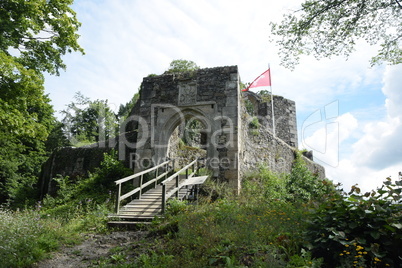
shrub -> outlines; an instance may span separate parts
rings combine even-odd
[[[257,202],[264,200],[269,201],[267,200],[280,199],[284,200],[287,198],[286,185],[286,180],[283,176],[279,176],[271,172],[267,166],[261,165],[257,170],[246,175],[243,181],[242,190],[242,196],[253,196],[253,200],[257,200]],[[248,201],[251,200],[247,197]]]
[[[402,188],[402,179],[393,183],[389,177],[381,188],[361,195],[359,187],[353,186],[351,192],[346,195],[337,194],[329,195],[325,202],[317,205],[309,222],[310,226],[305,234],[310,243],[311,249],[315,257],[324,257],[328,266],[337,266],[344,265],[370,267],[399,267],[402,263],[402,200],[401,196]]]
[[[306,203],[312,200],[319,199],[323,196],[327,194],[334,193],[336,190],[334,184],[330,181],[325,179],[323,180],[312,174],[306,165],[302,157],[300,152],[296,151],[295,154],[295,159],[293,164],[291,173],[287,177],[286,189],[288,193],[288,200],[292,202]]]

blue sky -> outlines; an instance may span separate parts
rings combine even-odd
[[[313,150],[317,161],[324,165],[329,178],[344,185],[345,190],[357,183],[365,190],[375,189],[388,176],[395,178],[402,169],[402,140],[400,136],[402,128],[402,66],[381,66],[370,67],[369,60],[377,49],[359,41],[356,50],[349,58],[335,57],[318,61],[311,56],[304,56],[293,72],[279,65],[278,49],[269,33],[269,21],[279,22],[283,13],[298,9],[301,0],[280,1],[264,0],[234,1],[224,0],[201,0],[197,1],[179,0],[76,0],[73,8],[82,24],[80,31],[80,43],[87,53],[83,56],[74,53],[66,56],[67,71],[56,77],[46,77],[46,89],[56,110],[63,110],[73,99],[75,92],[79,91],[92,99],[107,99],[113,108],[117,110],[120,104],[125,103],[136,93],[144,76],[163,73],[174,59],[192,60],[202,67],[238,65],[242,81],[251,82],[270,65],[274,93],[296,101],[299,138],[299,147]]]

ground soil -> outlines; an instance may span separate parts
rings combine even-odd
[[[50,258],[35,265],[36,268],[65,268],[69,267],[73,268],[90,267],[96,267],[101,260],[110,256],[114,253],[109,251],[117,247],[132,247],[134,243],[138,243],[147,237],[148,232],[139,230],[141,231],[118,231],[107,234],[86,234],[83,242],[77,245],[70,247],[64,247],[58,252],[52,254]]]

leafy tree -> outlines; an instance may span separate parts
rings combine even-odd
[[[75,102],[70,103],[67,109],[63,111],[64,115],[63,122],[66,134],[75,145],[80,142],[87,143],[92,143],[105,140],[113,136],[117,128],[117,117],[108,105],[107,100],[98,100],[92,101],[88,98],[84,96],[78,91],[75,96]]]
[[[358,40],[363,39],[371,45],[380,44],[380,48],[377,54],[371,60],[372,65],[384,62],[391,64],[398,64],[402,62],[402,4],[400,0],[328,0],[324,1],[316,0],[306,0],[302,5],[301,9],[286,15],[280,24],[271,23],[271,32],[281,38],[277,41],[281,48],[282,64],[293,69],[299,60],[301,54],[311,54],[318,58],[340,55],[349,56],[353,51]]]
[[[73,4],[73,0],[33,0],[29,1],[21,0],[9,0],[0,2],[0,49],[10,58],[21,64],[28,69],[33,69],[40,73],[44,71],[54,74],[58,74],[60,69],[64,69],[66,67],[61,58],[66,52],[78,51],[83,52],[83,49],[77,44],[78,36],[76,33],[80,25],[76,18],[76,14],[69,6]]]
[[[54,124],[53,110],[49,102],[49,98],[44,93],[44,77],[42,72],[59,75],[59,69],[66,68],[61,58],[65,53],[75,51],[83,52],[77,42],[78,36],[76,32],[80,25],[76,18],[75,14],[70,7],[72,0],[8,0],[0,2],[0,142],[0,203],[9,200],[23,199],[27,192],[31,191],[42,162],[46,158],[45,143],[50,130]]]
[[[194,71],[199,69],[200,68],[195,62],[187,60],[180,59],[178,60],[173,60],[170,64],[169,69],[164,73],[173,73],[189,71]]]
[[[55,120],[51,128],[47,139],[45,143],[46,149],[47,152],[51,152],[56,149],[62,147],[71,146],[71,142],[68,139],[64,132],[65,125],[59,121]]]
[[[119,110],[117,115],[120,121],[121,122],[122,122],[129,116],[131,111],[134,107],[139,98],[139,92],[136,92],[130,101],[123,105],[123,104],[120,105]]]
[[[40,166],[46,155],[45,147],[44,143],[47,137],[49,129],[53,121],[53,110],[49,102],[49,98],[44,94],[43,83],[43,77],[32,70],[25,69],[22,65],[11,59],[2,51],[0,51],[0,135],[0,203],[10,199],[15,199],[23,192],[28,193],[35,181],[35,176],[39,171]],[[22,191],[24,187],[30,188]]]

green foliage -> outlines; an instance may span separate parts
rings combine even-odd
[[[187,213],[181,213],[174,219],[178,221],[178,231],[164,248],[164,254],[177,256],[175,265],[190,267],[196,267],[212,265],[216,266],[225,265],[256,267],[261,264],[270,267],[283,267],[288,257],[298,254],[301,240],[302,221],[303,213],[291,205],[280,202],[239,202],[234,199],[220,199],[215,202],[195,208],[189,208]]]
[[[183,141],[185,145],[189,145],[190,146],[195,147],[199,146],[201,132],[204,128],[203,124],[198,120],[194,118],[190,118],[192,119],[186,119],[185,123],[185,127],[183,133]]]
[[[264,166],[260,166],[259,169],[254,172],[247,174],[243,182],[242,190],[244,195],[247,196],[253,195],[255,197],[251,200],[255,200],[258,202],[272,200],[276,200],[280,199],[285,200],[288,195],[286,191],[286,180],[283,176],[279,176],[271,172],[268,167]]]
[[[60,69],[66,68],[61,58],[65,54],[74,51],[84,52],[77,42],[78,37],[76,33],[80,25],[76,18],[74,11],[68,6],[74,1],[70,0],[34,0],[30,1],[18,0],[0,1],[0,127],[0,203],[8,202],[13,204],[25,202],[31,195],[35,177],[46,157],[45,142],[54,124],[53,110],[48,96],[44,94],[44,78],[42,72],[47,72],[51,74],[58,74]]]
[[[171,267],[175,264],[173,255],[158,254],[154,252],[150,252],[150,254],[141,254],[138,259],[139,260],[135,263],[135,267],[148,268],[158,268]]]
[[[64,117],[62,121],[64,125],[64,132],[72,143],[76,146],[80,144],[84,145],[99,142],[103,142],[107,139],[113,137],[117,131],[118,125],[117,117],[109,106],[107,100],[98,100],[92,101],[88,98],[84,96],[79,92],[77,92],[74,98],[75,100],[68,105],[66,110],[63,110]]]
[[[175,216],[181,213],[186,211],[188,207],[188,203],[186,201],[182,201],[174,198],[168,201],[167,204],[166,216]]]
[[[101,215],[106,216],[106,209],[113,209],[114,195],[114,181],[121,178],[132,174],[131,170],[124,167],[122,163],[117,160],[117,154],[113,152],[110,154],[104,154],[104,159],[97,170],[87,178],[80,178],[75,181],[71,181],[70,178],[60,176],[54,179],[58,182],[57,196],[53,197],[47,196],[43,201],[43,207],[49,214],[59,218],[66,222],[83,214],[87,214],[93,211],[97,211]]]
[[[110,191],[113,180],[126,175],[128,171],[116,158],[116,152],[110,155],[106,154],[100,168],[88,177],[72,181],[67,177],[60,176],[55,178],[59,187],[56,198],[48,196],[33,209],[13,212],[5,209],[0,209],[0,259],[0,267],[31,267],[40,260],[46,257],[49,252],[57,250],[61,245],[74,243],[80,240],[79,232],[102,232],[106,231],[107,216],[113,206],[114,194]],[[119,256],[113,255],[117,262]]]
[[[316,205],[313,211],[306,236],[311,244],[311,249],[314,255],[325,258],[326,263],[331,263],[334,267],[353,263],[365,267],[399,267],[402,262],[402,200],[401,196],[402,188],[402,180],[400,179],[393,184],[389,177],[381,188],[362,194],[357,186],[353,186],[351,192],[345,196],[338,193],[327,196],[325,201]]]
[[[28,210],[12,212],[4,209],[0,209],[0,239],[1,243],[0,250],[0,267],[30,267],[39,260],[44,258],[50,252],[58,249],[64,243],[71,243],[78,238],[75,234],[70,233],[63,229],[61,223],[41,214],[40,211]]]
[[[307,167],[303,160],[300,152],[296,151],[295,159],[293,164],[291,173],[288,175],[287,180],[286,187],[288,194],[289,192],[288,200],[292,202],[297,202],[304,203],[313,200],[318,199],[325,194],[331,193],[335,191],[335,187],[331,181],[327,180],[322,180],[317,177],[310,172]]]
[[[245,107],[247,112],[250,116],[254,116],[256,113],[253,103],[248,99],[245,99],[244,102]]]
[[[41,163],[45,160],[46,153],[45,148],[45,141],[48,135],[53,122],[53,111],[48,97],[44,95],[43,81],[43,77],[32,70],[27,70],[13,59],[9,57],[2,51],[0,51],[0,150],[0,204],[6,201],[13,202],[17,199],[21,201],[27,197],[20,190],[23,188],[30,187],[33,183],[31,178],[38,174]]]
[[[270,91],[266,90],[262,90],[258,92],[258,94],[261,98],[263,103],[264,102],[271,102],[271,100],[272,96]]]
[[[270,172],[268,168],[261,166],[258,171],[248,174],[243,183],[240,196],[234,195],[228,188],[227,184],[209,180],[201,191],[205,196],[198,201],[198,206],[190,206],[178,201],[173,201],[172,205],[173,213],[166,218],[153,233],[163,235],[162,242],[143,258],[154,260],[152,264],[156,266],[163,264],[157,259],[162,256],[175,256],[175,263],[167,263],[164,267],[281,267],[320,267],[321,260],[312,259],[311,255],[302,248],[304,241],[303,231],[306,227],[305,219],[309,212],[303,208],[287,201],[286,177],[276,175]],[[173,223],[176,228],[171,228]]]
[[[69,6],[73,4],[73,0],[50,0],[52,1],[38,0],[25,1],[23,0],[0,1],[0,49],[8,58],[13,59],[28,70],[34,70],[39,73],[44,71],[54,74],[58,74],[59,69],[66,69],[61,58],[64,54],[74,51],[78,51],[83,53],[83,49],[78,45],[77,41],[79,36],[76,33],[80,25],[76,18],[76,14]],[[18,55],[15,57],[10,55]]]
[[[111,189],[115,186],[114,181],[123,178],[127,176],[132,175],[133,171],[125,167],[123,163],[118,160],[118,156],[116,151],[112,151],[112,152],[108,154],[104,153],[104,159],[101,163],[99,167],[92,176],[94,179],[94,183],[106,189]]]
[[[52,152],[56,149],[64,147],[71,146],[71,144],[64,132],[63,130],[65,126],[64,125],[64,124],[55,120],[50,129],[49,135],[46,141],[45,142],[46,151],[48,152]]]
[[[372,58],[371,63],[376,64],[383,62],[391,64],[398,64],[402,62],[401,38],[402,34],[402,7],[399,0],[365,0],[337,1],[306,0],[300,9],[290,14],[285,15],[281,24],[271,23],[271,33],[281,37],[277,42],[281,48],[282,64],[293,69],[299,61],[301,54],[311,54],[318,58],[327,58],[334,55],[342,55],[349,56],[353,51],[358,40],[363,39],[371,45],[380,44],[380,48],[377,55]]]
[[[169,67],[167,71],[165,71],[165,74],[170,73],[172,73],[185,72],[198,70],[200,68],[195,62],[187,60],[180,59],[178,60],[174,60],[171,62]]]
[[[249,123],[249,128],[254,129],[259,129],[260,125],[258,118],[259,117],[255,117],[255,115]]]
[[[124,105],[122,104],[120,105],[119,110],[117,115],[120,121],[120,122],[124,122],[124,121],[128,116],[129,118],[130,113],[134,107],[138,100],[140,96],[139,92],[138,91],[137,93],[135,93],[131,100]]]

